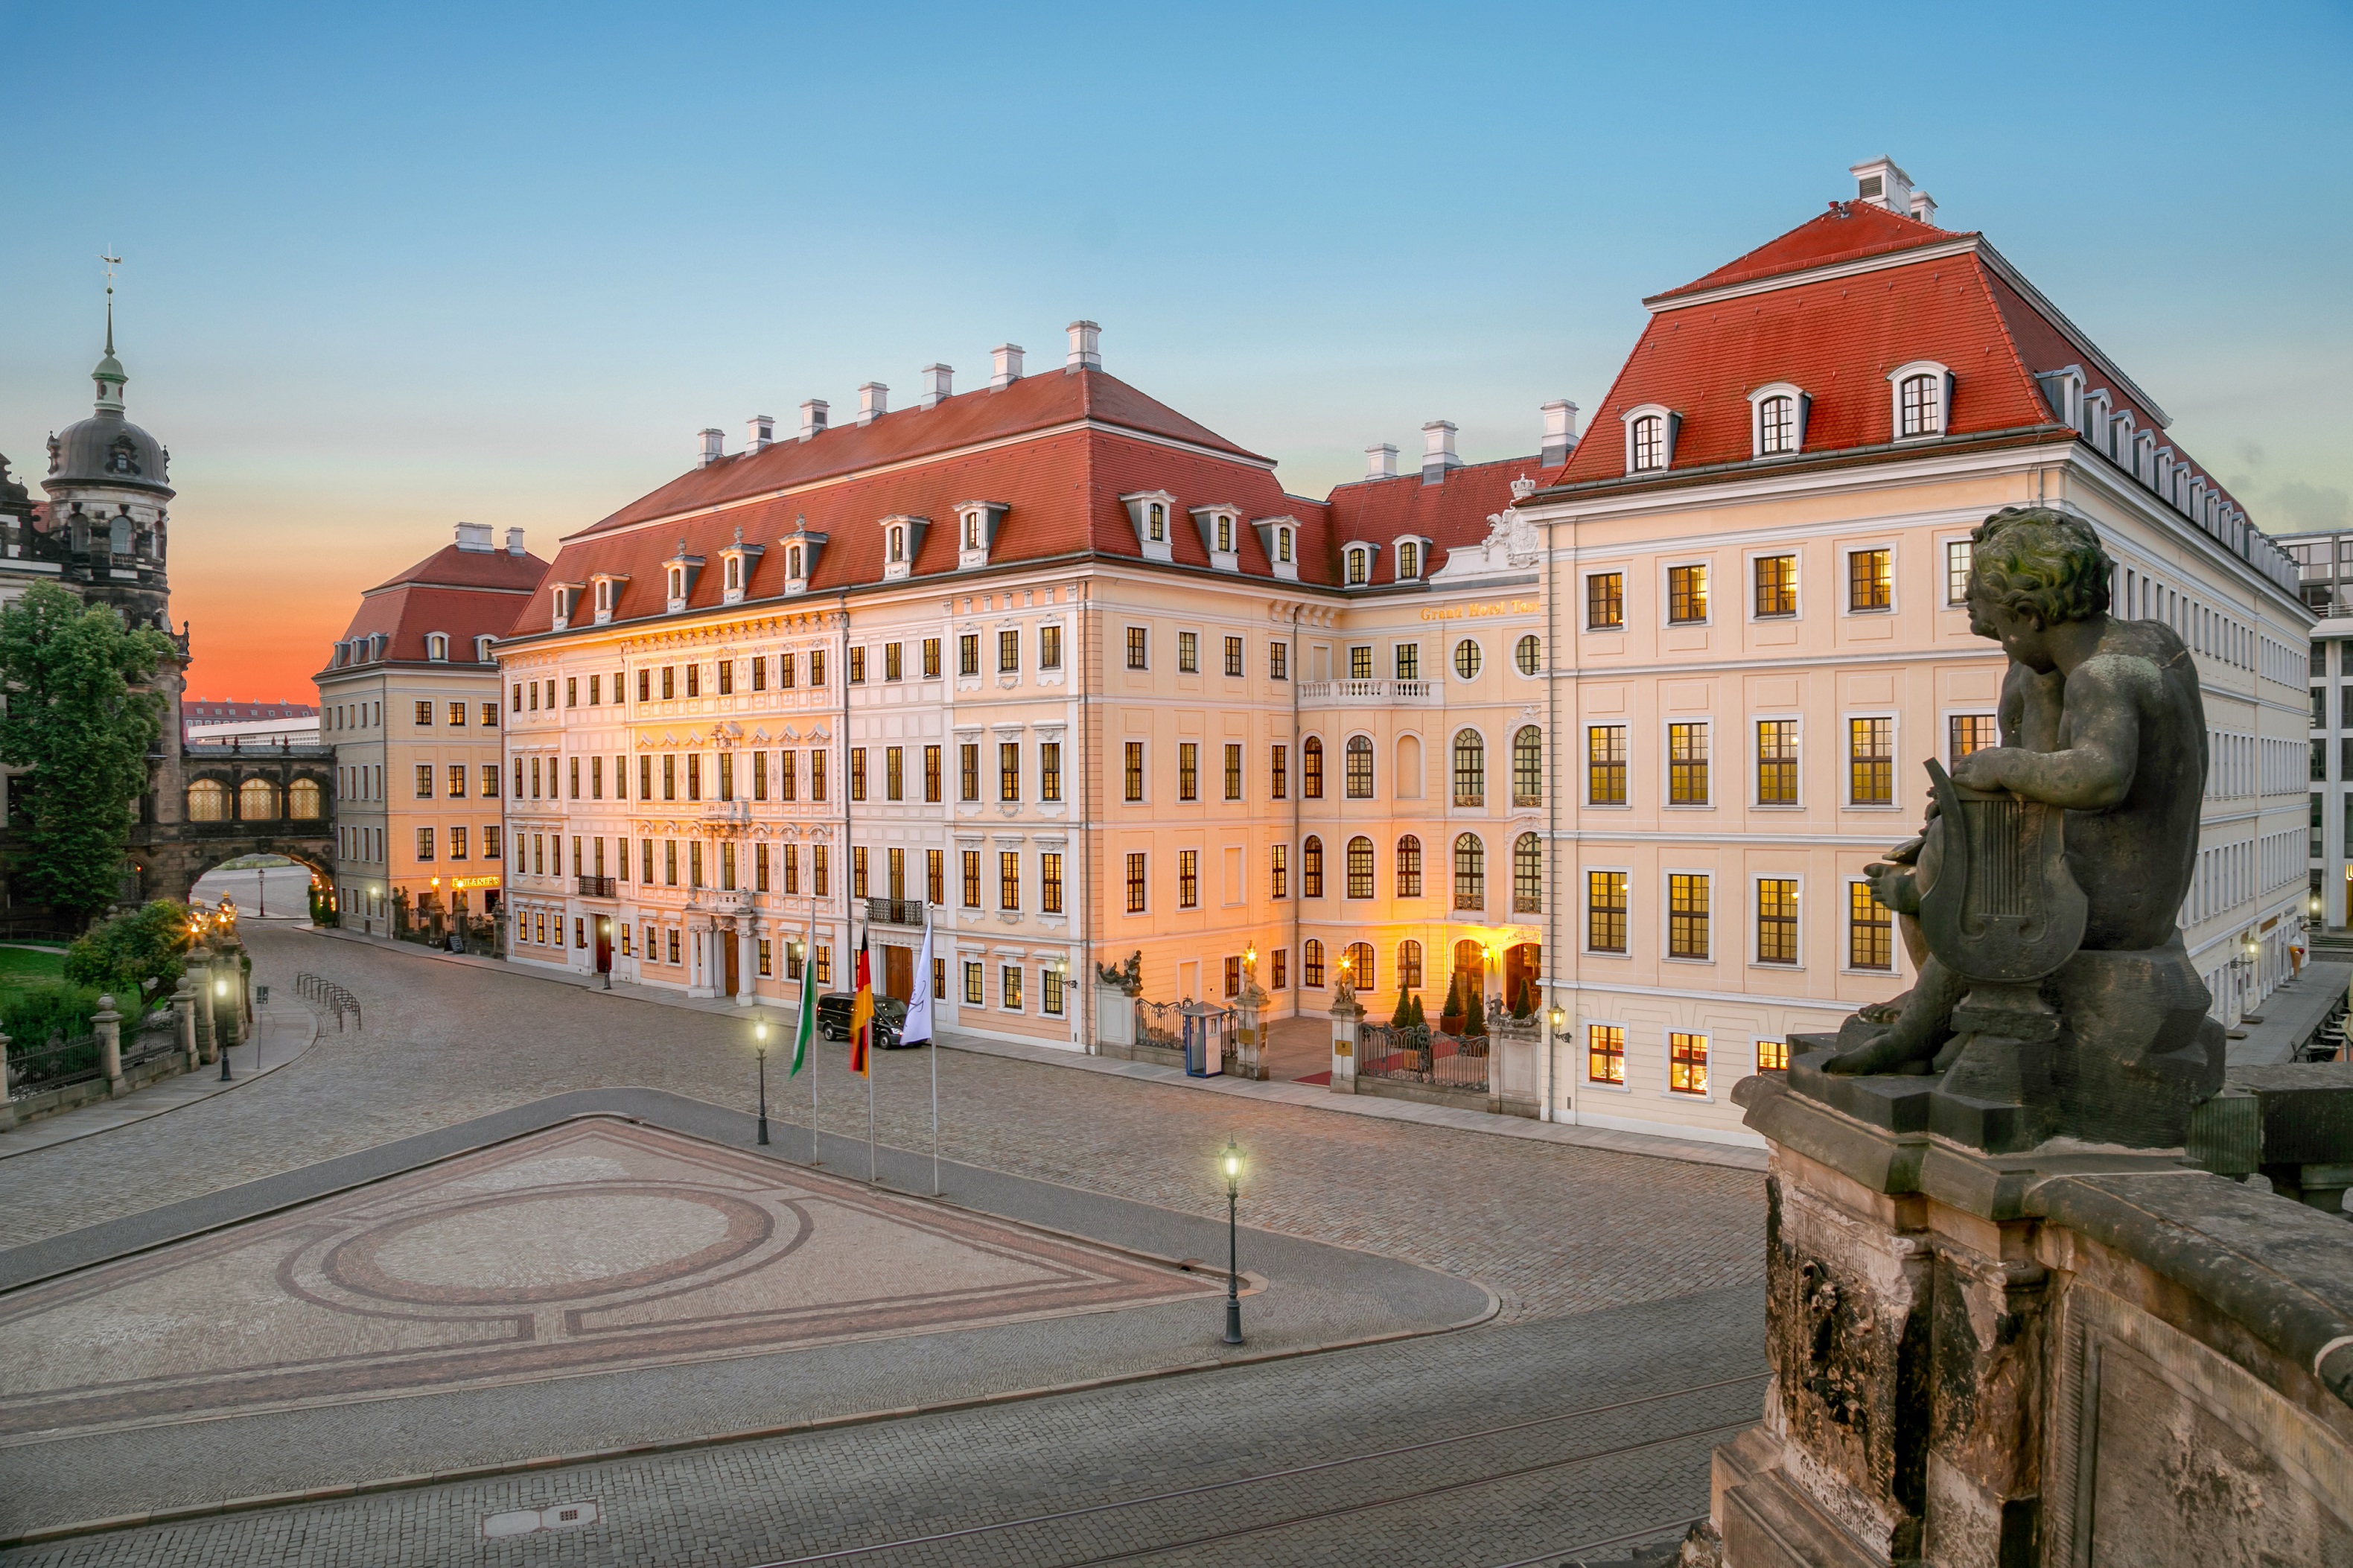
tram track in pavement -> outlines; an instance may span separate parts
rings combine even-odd
[[[757,1568],[816,1568],[818,1564],[876,1563],[936,1554],[958,1544],[999,1541],[1010,1547],[1012,1532],[1050,1531],[1281,1483],[1293,1483],[1359,1466],[1460,1449],[1466,1445],[1510,1437],[1762,1383],[1767,1374],[1755,1373],[1380,1449],[1125,1499],[764,1562]],[[1091,1568],[1199,1549],[1546,1475],[1700,1437],[1729,1434],[1754,1425],[1756,1416],[1746,1415],[1611,1445],[1208,1531],[1194,1531],[1103,1553],[1074,1544],[1075,1555],[1049,1557],[1042,1543],[1028,1542],[1015,1560],[1028,1565],[1050,1562],[1053,1568]],[[1688,1513],[1636,1530],[1518,1559],[1504,1568],[1570,1562],[1579,1553],[1646,1540],[1693,1523]]]

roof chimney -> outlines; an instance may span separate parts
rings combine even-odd
[[[522,557],[527,553],[525,546],[525,530],[518,527],[509,529],[506,532],[506,547],[509,554],[515,557]]]
[[[718,460],[723,454],[723,432],[717,428],[705,428],[700,433],[701,442],[701,454],[697,467],[706,467]]]
[[[1454,439],[1458,427],[1451,421],[1438,420],[1424,424],[1425,449],[1421,468],[1422,481],[1426,484],[1441,482],[1447,469],[1462,465],[1454,449]]]
[[[869,382],[859,388],[860,405],[859,422],[861,426],[869,424],[888,411],[887,403],[888,386],[878,382]]]
[[[1021,377],[1024,350],[1019,346],[1007,343],[997,346],[992,352],[994,369],[991,384],[991,390],[1000,390]]]
[[[1398,472],[1397,465],[1398,448],[1394,444],[1381,443],[1366,447],[1367,465],[1366,479],[1370,479],[1395,478]]]
[[[953,368],[942,363],[935,363],[926,367],[920,373],[925,382],[926,389],[918,399],[918,407],[924,409],[933,407],[953,395]]]
[[[1544,420],[1543,442],[1540,451],[1540,464],[1549,468],[1565,462],[1577,443],[1577,420],[1579,406],[1569,400],[1555,400],[1540,406]]]
[[[757,453],[774,443],[774,419],[769,415],[753,416],[748,423],[747,440],[747,452]]]
[[[1910,216],[1913,210],[1912,187],[1909,176],[1889,158],[1883,156],[1851,165],[1850,172],[1857,181],[1856,200],[1898,214]]]
[[[1933,225],[1937,205],[1925,190],[1913,193],[1910,203],[1910,216],[1921,223]]]
[[[1066,362],[1066,372],[1102,368],[1099,343],[1100,327],[1092,321],[1076,321],[1068,325],[1069,347]]]
[[[489,552],[494,550],[491,525],[459,521],[455,524],[455,546],[461,551],[470,552]]]
[[[826,430],[828,405],[825,400],[812,399],[804,402],[800,406],[801,419],[800,440],[807,441]]]

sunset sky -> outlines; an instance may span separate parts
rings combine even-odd
[[[2353,13],[2335,5],[1940,8],[1917,26],[1889,6],[1229,6],[259,7],[0,4],[0,454],[37,482],[47,433],[87,414],[101,332],[100,249],[121,255],[117,321],[130,415],[172,447],[174,615],[195,623],[191,698],[314,700],[311,677],[364,589],[447,542],[458,519],[525,529],[537,553],[693,463],[696,435],[824,397],[849,412],[869,378],[911,402],[919,366],[945,360],[969,388],[1006,339],[1059,365],[1066,321],[1100,321],[1105,368],[1282,464],[1287,488],[1313,495],[1359,473],[1368,441],[1416,450],[1425,419],[1453,418],[1472,461],[1535,450],[1544,400],[1596,405],[1644,319],[1640,297],[1685,281],[1853,194],[1847,165],[1884,152],[1941,203],[1940,224],[1984,232],[2174,416],[2173,440],[2221,475],[2271,531],[2353,523]]]

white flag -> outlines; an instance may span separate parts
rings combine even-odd
[[[907,1047],[933,1040],[933,984],[934,965],[932,928],[927,923],[916,963],[912,989],[901,1034],[901,1044]]]

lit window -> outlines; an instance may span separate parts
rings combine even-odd
[[[1892,552],[1884,548],[1849,552],[1850,610],[1855,612],[1886,611],[1892,608]]]
[[[1302,748],[1302,797],[1307,799],[1322,799],[1324,792],[1324,747],[1319,737],[1310,736],[1303,742]]]
[[[1349,899],[1371,899],[1374,895],[1374,847],[1371,838],[1359,836],[1349,840],[1345,852],[1346,895]]]
[[[1624,626],[1623,573],[1607,573],[1588,575],[1587,580],[1588,629],[1619,629]]]
[[[1757,884],[1757,961],[1761,963],[1791,964],[1798,963],[1798,884],[1794,879],[1760,879]]]
[[[1454,908],[1464,910],[1479,910],[1484,907],[1484,843],[1474,834],[1462,834],[1456,839],[1454,849]]]
[[[1624,725],[1588,726],[1588,804],[1598,805],[1622,805],[1627,804],[1627,731]]]
[[[1421,942],[1412,940],[1407,940],[1400,942],[1398,952],[1398,985],[1401,993],[1419,989],[1423,984],[1423,959]]]
[[[1960,760],[1975,752],[1999,745],[1998,719],[1990,714],[1953,715],[1948,718],[1948,767],[1957,765]]]
[[[1349,550],[1346,553],[1346,567],[1345,581],[1348,585],[1364,585],[1369,581],[1370,552],[1360,548]]]
[[[1374,795],[1374,752],[1370,738],[1359,735],[1349,739],[1345,750],[1345,793],[1349,799],[1371,799]]]
[[[1622,1087],[1625,1081],[1625,1030],[1621,1026],[1596,1025],[1588,1026],[1588,1081]]]
[[[1398,574],[1400,579],[1414,579],[1419,576],[1420,547],[1418,542],[1407,541],[1399,542]]]
[[[1408,835],[1400,837],[1397,847],[1396,896],[1399,898],[1418,898],[1422,896],[1422,847],[1417,836]]]
[[[1710,803],[1708,726],[1705,722],[1685,722],[1668,725],[1670,804],[1677,805],[1704,805]]]
[[[1761,805],[1786,805],[1799,803],[1798,747],[1798,721],[1789,720],[1759,721],[1757,725],[1757,801]]]
[[[1453,744],[1454,800],[1457,806],[1481,806],[1484,800],[1484,756],[1483,739],[1474,731],[1466,729],[1457,732]]]
[[[1542,804],[1543,755],[1542,732],[1538,727],[1530,724],[1516,731],[1513,744],[1514,765],[1513,795],[1514,806],[1531,806]]]
[[[1795,557],[1791,555],[1776,555],[1757,558],[1755,563],[1755,615],[1761,618],[1793,616],[1797,611]]]
[[[1708,570],[1704,563],[1670,567],[1669,572],[1669,619],[1671,623],[1684,624],[1704,622],[1708,617]]]
[[[1311,835],[1302,843],[1303,896],[1318,900],[1324,896],[1324,852],[1321,838]]]
[[[1892,918],[1889,910],[1880,903],[1868,882],[1857,881],[1849,884],[1849,967],[1858,970],[1887,971],[1893,968]]]
[[[1708,1091],[1708,1039],[1706,1036],[1676,1032],[1669,1036],[1669,1088],[1675,1092],[1704,1096]]]
[[[1676,873],[1669,876],[1669,956],[1677,958],[1704,960],[1711,956],[1710,922],[1710,878],[1704,874]]]
[[[1893,805],[1893,720],[1888,718],[1858,718],[1850,720],[1850,796],[1852,805]]]
[[[1758,1071],[1786,1071],[1788,1066],[1787,1039],[1760,1040],[1756,1042],[1757,1068]]]
[[[1309,939],[1302,946],[1302,985],[1310,988],[1322,988],[1324,984],[1324,954],[1323,943],[1316,939]]]
[[[1540,840],[1534,832],[1522,835],[1515,840],[1513,852],[1514,894],[1514,912],[1521,914],[1542,913],[1542,856]]]

